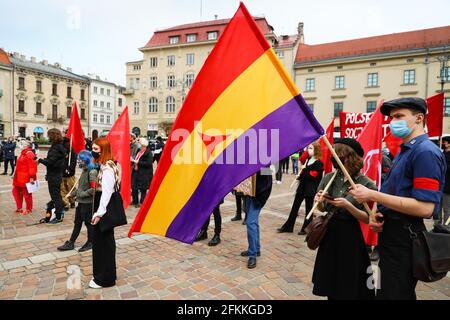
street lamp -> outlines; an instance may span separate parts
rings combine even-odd
[[[444,92],[444,84],[449,81],[450,77],[449,70],[447,63],[450,59],[450,55],[442,55],[444,56],[440,56],[437,58],[440,63],[441,63],[440,74],[440,75],[438,78],[442,79],[440,80],[441,86],[441,92]]]

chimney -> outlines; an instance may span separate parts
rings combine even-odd
[[[18,52],[14,52],[13,55],[14,58],[20,59],[20,53]]]
[[[36,63],[36,57],[31,57],[31,61],[32,63]]]
[[[218,15],[216,15],[218,14],[214,15],[216,21],[218,19]]]
[[[45,66],[49,65],[48,64],[48,60],[43,60],[41,63]]]
[[[27,60],[26,59],[26,56],[24,55],[20,55],[20,59],[23,61]]]
[[[61,64],[57,62],[54,64],[54,67],[59,69],[60,67],[61,69]]]
[[[67,66],[67,71],[72,72],[72,68],[68,67]]]
[[[301,21],[298,25],[298,31],[297,40],[302,44],[306,43],[304,41],[304,23],[302,22]]]

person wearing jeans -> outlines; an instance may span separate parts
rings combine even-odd
[[[261,255],[260,244],[259,215],[263,207],[270,196],[272,188],[272,173],[264,174],[258,171],[256,179],[256,190],[255,197],[245,196],[245,204],[247,215],[247,220],[246,224],[247,228],[248,250],[241,253],[241,256],[248,257],[247,268],[252,269],[256,267],[256,257]]]

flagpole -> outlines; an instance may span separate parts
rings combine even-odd
[[[328,192],[329,187],[330,188],[336,177],[338,172],[336,170],[331,179],[323,191],[324,193]],[[313,207],[310,211],[306,218],[306,220],[309,220],[311,217],[314,211],[315,211],[319,204],[319,202],[315,202],[314,206]]]
[[[70,141],[69,157],[68,167],[69,165],[69,168],[71,164],[71,160],[72,146],[73,138],[73,134],[71,134]]]
[[[356,189],[356,185],[348,172],[333,148],[326,135],[324,135],[323,138],[328,147],[339,166],[341,170],[350,183],[352,187],[352,188]],[[371,210],[366,202],[364,202],[363,205],[369,215],[373,215]]]

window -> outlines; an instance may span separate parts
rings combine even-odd
[[[72,98],[72,87],[67,87],[67,98]]]
[[[68,118],[70,118],[72,113],[72,107],[67,107],[67,111],[66,116]]]
[[[42,82],[41,80],[37,80],[36,83],[36,91],[38,92],[42,92]]]
[[[118,98],[118,106],[121,107],[122,107],[122,98]]]
[[[134,114],[138,114],[140,113],[139,110],[140,112],[139,107],[139,102],[134,102]]]
[[[172,36],[174,37],[169,37],[170,41],[170,44],[175,44],[179,43],[179,36]]]
[[[83,108],[81,108],[81,112],[80,114],[81,120],[85,120],[86,118],[86,110]]]
[[[310,104],[308,105],[311,111],[314,112],[314,104]]]
[[[109,124],[111,123],[111,117],[112,116],[108,115],[106,117],[106,123]]]
[[[441,70],[441,81],[443,77],[444,81],[450,81],[450,67],[446,67]]]
[[[57,96],[57,84],[52,84],[52,95]]]
[[[157,113],[158,111],[158,99],[156,97],[152,97],[151,99],[150,97],[149,104],[149,113]]]
[[[100,90],[100,94],[103,95],[104,95],[104,88],[101,88]]]
[[[104,123],[104,115],[100,115],[100,123]]]
[[[97,123],[98,121],[98,116],[99,115],[95,114],[93,116],[93,122]]]
[[[343,111],[343,103],[341,102],[337,103],[334,103],[334,117],[339,117],[339,113]]]
[[[110,96],[111,92],[110,89],[107,89],[107,96]]]
[[[190,88],[192,85],[194,81],[195,77],[195,75],[193,74],[186,74],[186,86]]]
[[[140,86],[140,78],[136,78],[135,81],[135,85],[134,89],[139,90]]]
[[[374,67],[378,64],[376,63],[370,63],[371,68],[372,67]]]
[[[174,88],[175,86],[175,76],[173,75],[168,75],[168,82],[167,84],[169,88]]]
[[[444,116],[449,117],[450,115],[450,98],[444,98]]]
[[[42,106],[41,102],[36,102],[36,110],[35,114],[38,115],[42,115]]]
[[[171,55],[167,57],[168,62],[168,66],[175,66],[175,55]]]
[[[25,101],[23,100],[19,100],[18,111],[19,112],[24,113],[25,111]]]
[[[156,68],[158,65],[158,58],[156,57],[151,57],[150,60],[150,67],[152,68]]]
[[[277,55],[279,59],[283,59],[284,57],[284,51],[279,51],[278,50]]]
[[[207,34],[208,36],[208,40],[216,40],[218,37],[218,32],[216,31],[212,31],[214,32],[208,32]]]
[[[21,90],[25,90],[25,78],[23,77],[19,77],[19,89]]]
[[[141,70],[141,65],[134,65],[133,68],[133,70],[138,71],[136,70]]]
[[[110,102],[107,102],[107,109],[111,109],[111,105]]]
[[[166,112],[169,113],[174,113],[175,111],[175,98],[171,96],[168,96],[166,100]]]
[[[315,89],[315,79],[313,78],[309,79],[306,79],[306,89],[307,93],[309,91],[314,91]]]
[[[156,89],[158,86],[158,80],[157,76],[151,76],[150,79],[150,88],[152,89]]]
[[[96,87],[93,88],[94,94],[97,94],[98,92],[98,88]]]
[[[375,111],[377,106],[377,101],[368,101],[367,104],[367,113],[371,113]]]
[[[378,86],[378,73],[369,73],[368,76],[368,87],[374,87]]]
[[[58,106],[56,105],[52,105],[52,119],[55,120],[58,118]]]
[[[93,102],[94,107],[97,107],[98,106],[98,102],[99,101],[95,100]]]
[[[187,65],[194,65],[195,57],[195,55],[193,54],[187,54]]]
[[[187,37],[187,42],[195,42],[197,37],[197,35],[195,34],[188,34]]]
[[[81,100],[85,100],[85,90],[83,89],[81,89],[81,95],[80,93],[81,97]]]
[[[335,79],[335,89],[344,89],[345,87],[345,77],[343,76],[336,76]]]
[[[403,84],[415,84],[415,70],[405,70],[404,73],[404,77]]]
[[[103,108],[104,108],[104,101],[100,101],[100,107]]]

